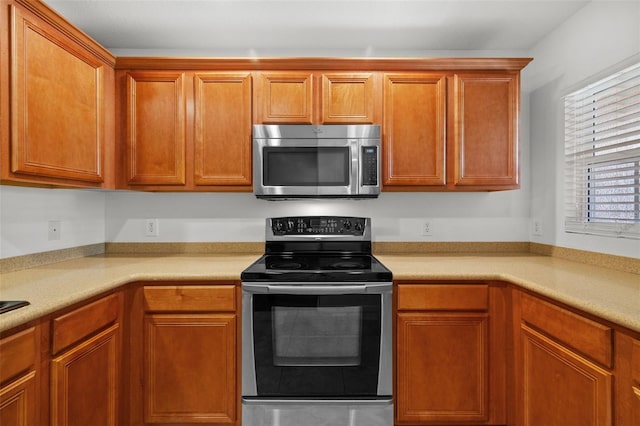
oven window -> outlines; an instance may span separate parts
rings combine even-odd
[[[304,307],[274,306],[272,310],[274,361],[274,366],[355,366],[360,365],[362,306],[323,307]]]
[[[350,149],[346,147],[265,147],[263,151],[264,159],[264,171],[263,182],[265,186],[348,186],[350,175]]]
[[[376,396],[377,392],[380,352],[381,326],[381,296],[376,294],[348,295],[276,295],[254,294],[253,299],[253,338],[258,396],[303,397],[329,396],[336,397],[367,397]]]

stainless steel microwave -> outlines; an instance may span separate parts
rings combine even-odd
[[[376,198],[380,192],[380,125],[253,125],[253,161],[254,193],[258,198],[275,199],[298,198]]]

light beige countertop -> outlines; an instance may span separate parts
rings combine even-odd
[[[421,279],[438,280],[495,280],[506,281],[582,310],[640,333],[640,275],[547,256],[539,256],[527,254],[463,255],[403,255],[378,255],[377,258],[393,271],[394,280],[417,280]]]
[[[454,254],[385,254],[375,255],[394,273],[394,280],[498,280],[507,281],[582,310],[640,333],[640,275],[551,257],[519,253],[514,255],[504,254],[474,255]],[[0,275],[0,300],[29,300],[29,306],[0,315],[0,331],[4,331],[134,281],[188,280],[193,281],[222,280],[239,280],[241,271],[259,258],[260,254],[220,254],[138,255],[109,254],[74,259]]]
[[[79,258],[13,272],[0,274],[0,300],[27,300],[31,305],[0,315],[0,332],[14,327],[128,283],[137,281],[190,280],[202,281],[211,280],[239,280],[241,271],[259,258],[260,254],[210,255],[195,254],[165,255],[116,255],[111,254]]]

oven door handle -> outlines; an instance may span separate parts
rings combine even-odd
[[[370,283],[359,285],[309,285],[305,284],[299,285],[279,285],[251,284],[243,283],[243,291],[251,293],[287,294],[300,295],[323,295],[346,294],[378,294],[392,290],[392,283]]]

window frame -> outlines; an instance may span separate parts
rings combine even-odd
[[[565,232],[640,239],[640,58],[634,58],[634,61],[589,83],[584,83],[563,97],[564,125]]]

